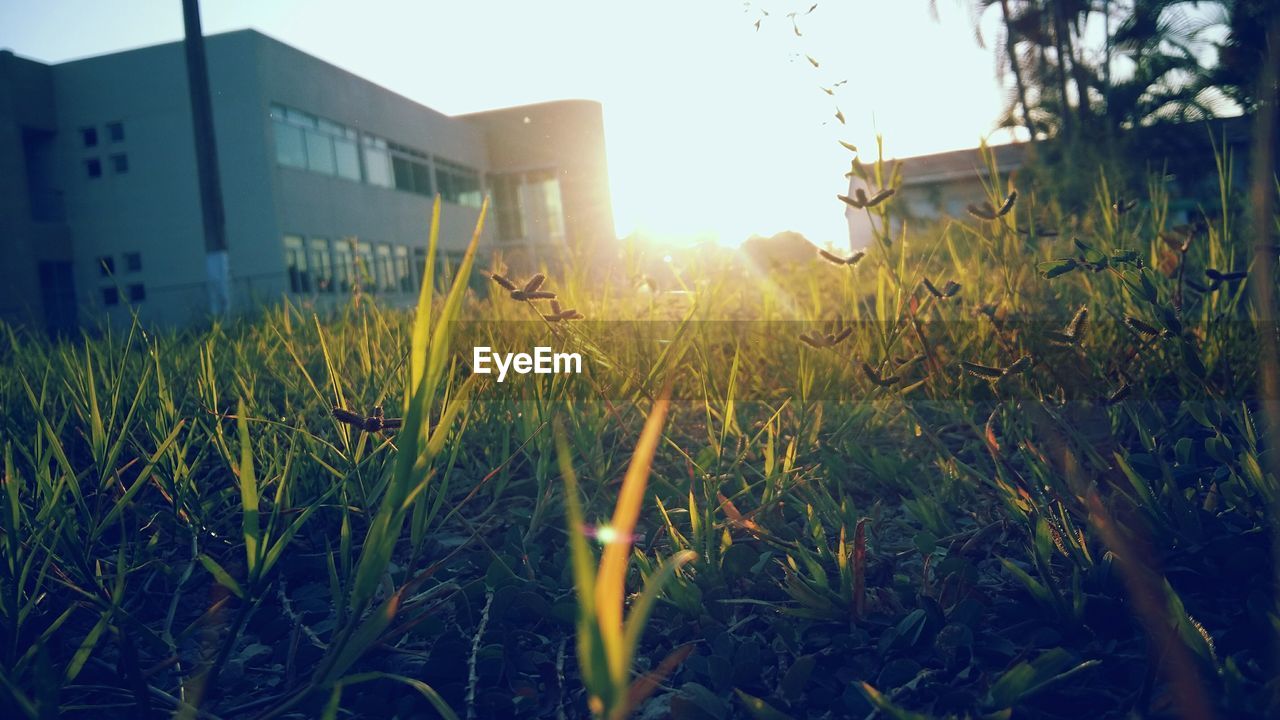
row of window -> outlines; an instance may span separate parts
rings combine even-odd
[[[479,208],[483,195],[479,172],[475,170],[384,139],[317,116],[273,103],[270,112],[275,139],[277,162],[282,165],[370,184],[430,196],[440,193],[443,199],[457,204]]]
[[[129,169],[128,156],[123,153],[111,154],[107,159],[113,174],[119,175],[128,173]],[[92,179],[103,177],[103,164],[101,159],[96,157],[92,157],[84,160],[85,171],[87,176]]]
[[[342,293],[351,290],[357,282],[367,291],[414,292],[418,287],[420,271],[413,270],[425,265],[425,248],[413,248],[412,263],[410,249],[405,246],[346,239],[331,242],[324,238],[313,237],[305,239],[297,235],[285,235],[283,241],[290,291],[294,293]]]
[[[99,134],[97,126],[86,126],[80,128],[80,134],[83,148],[93,148],[99,146]],[[124,124],[119,121],[106,123],[105,127],[107,137],[112,144],[116,144],[124,142],[125,138]]]
[[[119,288],[112,286],[100,287],[102,304],[109,307],[118,305],[120,301],[120,295]],[[125,290],[129,301],[133,303],[141,302],[146,300],[146,292],[145,285],[141,283],[135,283],[127,286]]]
[[[142,260],[140,252],[127,252],[122,255],[124,263],[125,272],[131,273],[140,272],[142,269]],[[100,276],[107,277],[115,275],[116,271],[116,266],[115,257],[111,255],[97,257],[97,265]]]

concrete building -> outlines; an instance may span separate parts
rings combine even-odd
[[[1171,225],[1186,222],[1203,209],[1217,207],[1218,183],[1215,153],[1228,153],[1234,158],[1232,183],[1237,189],[1245,187],[1252,122],[1251,117],[1234,117],[1179,125],[1168,124],[1129,131],[1124,139],[1131,154],[1143,156],[1147,172],[1166,172],[1174,181],[1169,187]],[[885,161],[884,177],[900,176],[892,213],[894,221],[935,221],[947,218],[970,219],[966,207],[988,200],[987,186],[991,183],[990,163],[979,147]],[[989,147],[1001,184],[1010,176],[1025,198],[1030,187],[1023,171],[1033,160],[1034,148],[1028,143],[1014,143]],[[846,210],[852,249],[866,248],[876,238],[878,219],[850,206]],[[849,196],[860,188],[870,193],[880,190],[855,174],[850,179]],[[900,225],[895,224],[890,233],[900,233]],[[1040,141],[1044,146],[1053,141]]]
[[[211,35],[206,42],[235,307],[242,310],[292,294],[327,303],[359,283],[366,291],[416,296],[433,196],[443,196],[441,254],[456,259],[469,240],[484,194],[493,197],[483,245],[525,265],[550,257],[559,245],[605,243],[615,240],[607,179],[601,106],[575,99],[451,118],[253,30]],[[96,313],[126,318],[132,308],[146,321],[177,325],[207,315],[204,249],[188,86],[181,43],[171,43],[47,66],[0,51],[0,242],[8,260],[0,265],[0,318],[64,331]]]

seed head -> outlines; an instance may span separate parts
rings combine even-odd
[[[1089,312],[1087,306],[1082,305],[1073,317],[1065,330],[1065,334],[1069,336],[1075,342],[1079,341],[1087,330],[1088,324]]]
[[[840,256],[820,248],[817,253],[824,259],[833,264],[851,266],[855,265],[865,256],[865,252],[859,251],[847,257]]]
[[[496,283],[508,291],[516,291],[517,287],[514,283],[504,276],[496,272],[490,273],[490,278]]]
[[[1018,196],[1017,190],[1015,189],[1010,191],[1010,192],[1000,207],[996,212],[996,216],[1004,216],[1011,210]]]
[[[540,273],[536,274],[528,280],[523,288],[524,292],[528,293],[532,293],[538,290],[542,286],[546,279],[545,275]]]
[[[1031,368],[1034,363],[1033,357],[1029,355],[1025,355],[1020,357],[1003,370],[1003,375],[1006,376],[1020,374]]]
[[[864,361],[861,364],[861,368],[865,376],[874,384],[880,387],[889,387],[899,382],[900,378],[896,376],[883,376],[878,372],[868,363]]]
[[[826,337],[815,332],[811,331],[805,331],[799,335],[799,339],[806,344],[814,348],[819,349],[830,346],[827,342]]]
[[[1004,369],[999,367],[988,366],[968,361],[961,361],[962,367],[971,374],[977,377],[991,381],[1001,378],[1004,374]]]

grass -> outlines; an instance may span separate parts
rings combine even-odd
[[[1189,233],[1169,227],[1162,185],[1122,198],[1100,178],[1095,208],[1073,214],[1012,185],[992,169],[988,200],[965,219],[893,233],[898,197],[849,198],[885,229],[865,254],[762,269],[736,258],[681,261],[670,283],[603,281],[575,263],[541,281],[472,291],[475,238],[450,287],[425,288],[415,313],[383,309],[366,294],[324,318],[288,301],[253,318],[180,333],[117,326],[57,345],[10,326],[0,347],[0,426],[5,474],[0,512],[0,703],[15,717],[582,717],[1074,717],[1096,715],[1266,717],[1277,712],[1276,655],[1280,618],[1270,578],[1276,483],[1258,413],[1257,340],[1248,293],[1250,248],[1228,182],[1207,226]],[[467,369],[472,345],[523,351],[538,343],[583,354],[583,375],[517,376],[500,385]],[[397,433],[367,433],[331,417],[332,408],[401,408]],[[896,186],[877,163],[866,167],[876,189]]]

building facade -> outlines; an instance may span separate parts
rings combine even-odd
[[[1231,157],[1231,184],[1238,189],[1246,186],[1252,123],[1252,117],[1232,117],[1185,124],[1166,124],[1127,131],[1124,138],[1129,155],[1140,158],[1146,173],[1160,173],[1173,182],[1165,187],[1170,194],[1168,211],[1171,225],[1190,221],[1206,208],[1217,208],[1219,172],[1216,157]],[[967,219],[967,206],[989,200],[988,186],[998,181],[990,177],[993,162],[1001,185],[1010,179],[1026,198],[1035,187],[1028,182],[1027,171],[1035,159],[1036,148],[1028,142],[989,146],[989,158],[980,147],[885,161],[883,175],[900,177],[894,202],[894,224],[889,233],[896,236],[903,221],[938,221],[950,218]],[[868,247],[879,234],[879,219],[864,211],[848,207],[845,211],[852,249]],[[849,196],[859,189],[872,193],[880,190],[856,174],[850,178]],[[1051,141],[1040,141],[1045,150]]]
[[[485,194],[493,202],[482,245],[530,264],[549,257],[564,244],[608,243],[614,239],[604,151],[601,105],[576,99],[451,118],[250,29],[210,36],[206,44],[235,309],[247,309],[291,295],[325,301],[342,297],[356,285],[369,292],[415,297],[425,256],[430,208],[437,192],[443,199],[440,245],[444,261],[458,258],[469,240]],[[50,65],[0,53],[0,243],[10,261],[0,265],[0,318],[64,331],[97,314],[126,318],[135,310],[144,321],[179,325],[208,315],[204,244],[187,78],[181,42]]]

